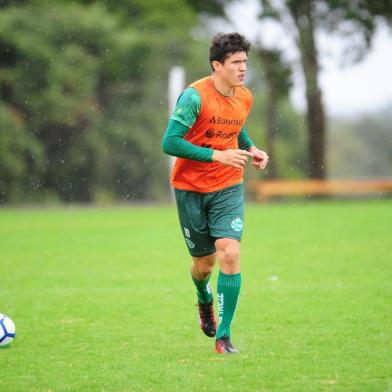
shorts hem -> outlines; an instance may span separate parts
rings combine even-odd
[[[195,254],[194,252],[189,251],[190,255],[193,257],[204,257],[212,254],[216,252],[216,248],[215,250],[207,252],[203,252]]]
[[[233,235],[234,236],[229,235],[215,236],[212,235],[210,236],[216,240],[221,239],[225,239],[225,238],[229,239],[233,239],[239,241],[237,242],[241,242],[242,237],[236,237]]]

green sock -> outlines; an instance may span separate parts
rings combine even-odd
[[[220,271],[219,273],[217,286],[218,308],[219,321],[219,325],[218,330],[216,336],[217,339],[223,336],[230,337],[230,327],[236,308],[238,300],[240,290],[241,282],[241,273],[234,274],[230,275],[225,274]]]
[[[200,281],[195,278],[191,275],[197,290],[197,294],[199,301],[203,304],[211,302],[213,298],[209,283],[210,278],[210,274],[206,279]]]

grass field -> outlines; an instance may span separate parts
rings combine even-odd
[[[17,327],[17,338],[10,347],[0,350],[0,392],[29,391],[304,391],[392,391],[392,201],[375,201],[299,203],[295,204],[248,205],[242,249],[243,282],[240,303],[233,328],[233,340],[241,353],[233,356],[219,356],[213,352],[213,341],[202,334],[197,323],[195,294],[188,274],[189,258],[178,227],[175,209],[171,207],[28,209],[0,209],[0,311],[11,316]],[[216,284],[216,272],[212,280]]]

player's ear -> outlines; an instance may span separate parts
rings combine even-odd
[[[215,60],[211,62],[212,68],[213,66],[214,71],[218,71],[219,72],[222,66],[222,63],[216,60]]]

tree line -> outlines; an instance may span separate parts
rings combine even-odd
[[[2,0],[0,4],[0,203],[40,201],[158,200],[168,196],[167,160],[160,151],[160,142],[167,120],[167,75],[171,66],[178,64],[186,66],[189,82],[209,72],[207,49],[210,37],[206,34],[200,39],[196,34],[201,18],[216,17],[226,18],[225,10],[230,1],[152,0],[85,1]],[[279,49],[256,46],[255,56],[250,59],[257,77],[250,78],[250,87],[255,94],[255,99],[266,111],[256,112],[250,120],[256,128],[264,127],[265,133],[260,132],[270,154],[276,156],[267,175],[278,177],[288,167],[295,168],[292,175],[325,177],[325,119],[318,79],[318,54],[314,39],[315,28],[336,28],[347,19],[364,38],[362,52],[370,45],[375,27],[375,17],[390,18],[392,6],[386,1],[327,1],[305,0],[280,2],[285,8],[277,8],[273,2],[260,0],[263,6],[260,23],[268,17],[283,23],[288,15],[293,22],[290,27],[296,35],[307,88],[307,118],[304,123],[287,102],[290,87],[291,65],[286,63]]]
[[[50,1],[7,1],[1,3],[0,14],[0,202],[37,200],[90,201],[100,197],[133,200],[158,197],[166,183],[165,169],[157,157],[162,129],[167,118],[166,86],[168,69],[176,59],[186,59],[189,28],[197,23],[196,13],[183,0],[171,1]]]

